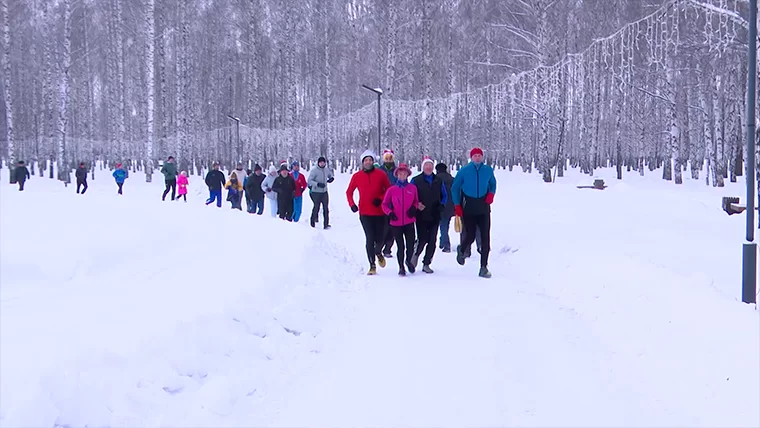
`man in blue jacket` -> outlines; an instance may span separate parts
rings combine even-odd
[[[476,229],[480,228],[481,236],[481,264],[479,276],[485,278],[490,278],[491,274],[488,269],[488,259],[490,251],[490,228],[491,222],[490,213],[496,190],[496,181],[493,170],[490,166],[483,163],[483,151],[479,148],[473,148],[470,153],[471,162],[459,170],[452,185],[452,198],[455,205],[455,215],[462,218],[464,233],[463,241],[457,248],[457,261],[460,265],[464,265],[466,260],[465,253],[470,252],[471,246],[475,239]]]

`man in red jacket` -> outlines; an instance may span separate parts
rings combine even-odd
[[[383,241],[386,225],[386,218],[381,206],[386,191],[390,186],[390,182],[386,173],[374,167],[375,156],[369,149],[361,155],[362,169],[352,176],[346,194],[349,205],[354,213],[359,212],[360,216],[360,221],[364,230],[366,241],[366,253],[371,266],[367,275],[376,275],[375,260],[383,268],[387,264],[382,254]],[[359,203],[358,208],[354,200],[354,192],[359,189]]]

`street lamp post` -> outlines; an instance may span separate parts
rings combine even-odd
[[[747,193],[746,216],[746,241],[743,245],[742,284],[742,302],[747,303],[756,303],[757,261],[757,245],[754,241],[754,223],[756,184],[755,161],[755,131],[756,127],[755,116],[757,65],[757,0],[749,0],[749,9],[748,60],[747,115],[747,135],[747,165],[746,188]]]
[[[362,87],[376,94],[377,94],[377,116],[378,138],[378,151],[377,155],[380,156],[382,152],[381,137],[381,97],[384,91],[380,88],[373,88],[367,85],[362,85]]]
[[[242,160],[242,156],[240,144],[240,137],[239,133],[240,119],[231,115],[227,115],[227,117],[235,122],[236,126],[236,143],[237,155],[238,157],[237,162],[241,162]]]

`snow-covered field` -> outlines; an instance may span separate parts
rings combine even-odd
[[[307,226],[311,202],[306,196],[301,225],[204,205],[206,193],[202,180],[192,176],[188,202],[161,202],[162,180],[147,185],[140,174],[132,174],[120,197],[107,171],[100,171],[84,197],[50,179],[33,178],[22,193],[8,183],[7,170],[2,170],[0,192],[0,427],[160,426],[760,426],[760,317],[755,306],[739,302],[744,218],[720,211],[720,196],[744,196],[743,181],[718,190],[687,179],[682,187],[660,181],[658,172],[614,181],[613,170],[599,172],[611,187],[603,191],[575,189],[576,184],[591,181],[572,171],[556,184],[543,184],[538,176],[498,171],[499,187],[493,209],[491,280],[478,279],[476,259],[461,268],[450,254],[437,253],[432,265],[436,274],[397,278],[395,258],[377,277],[367,277],[361,227],[344,200],[348,176],[339,176],[331,186],[331,231]]]

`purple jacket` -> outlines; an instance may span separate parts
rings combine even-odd
[[[412,206],[416,207],[419,202],[417,189],[416,186],[407,182],[402,183],[398,182],[397,184],[390,187],[386,192],[382,206],[383,211],[388,216],[392,211],[398,219],[390,221],[391,226],[404,226],[415,222],[415,218],[408,215],[409,210]]]

